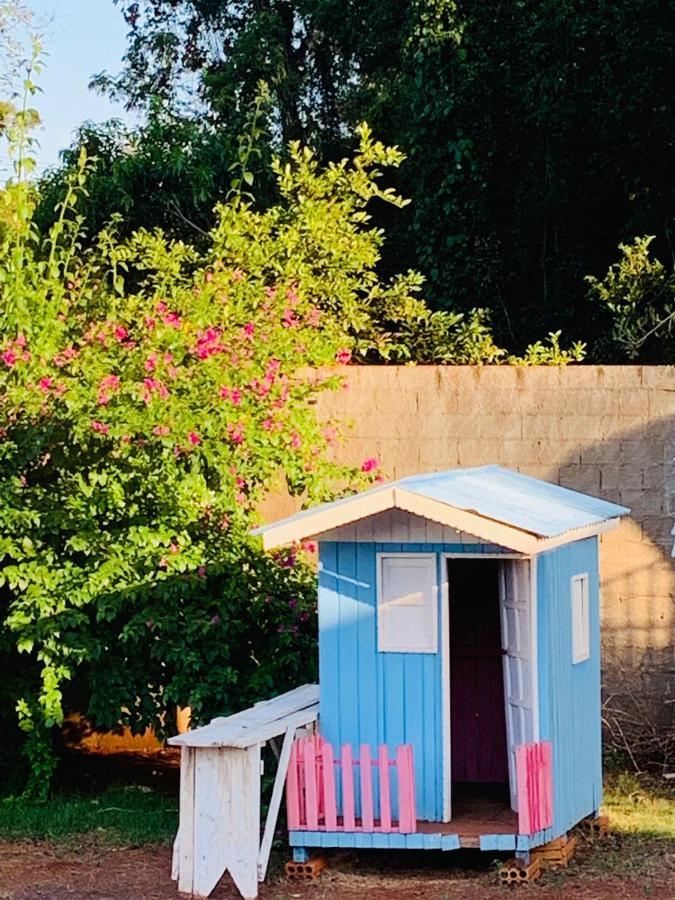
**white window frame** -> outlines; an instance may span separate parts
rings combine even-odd
[[[589,573],[578,573],[570,578],[570,597],[572,640],[572,662],[575,665],[590,659],[590,612]]]
[[[377,651],[383,653],[435,654],[439,652],[438,643],[438,580],[437,553],[393,552],[377,553],[377,579],[376,592],[377,614]],[[405,559],[407,558],[427,561],[433,576],[431,604],[430,608],[431,620],[431,637],[428,645],[424,647],[412,647],[393,642],[389,643],[385,642],[383,616],[381,612],[381,607],[383,591],[383,568],[387,559]]]

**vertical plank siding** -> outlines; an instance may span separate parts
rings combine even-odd
[[[540,555],[537,563],[539,678],[540,713],[540,739],[552,742],[553,805],[553,836],[561,835],[599,807],[602,799],[599,592],[597,536],[564,546]],[[572,657],[571,577],[583,573],[589,574],[590,658],[574,665]]]
[[[373,758],[368,745],[362,745],[356,759],[349,744],[342,747],[340,758],[335,759],[331,744],[320,736],[311,736],[295,740],[287,780],[287,799],[289,831],[364,833],[414,833],[417,829],[413,751],[411,745],[402,745],[396,748],[395,759],[391,760],[385,745],[379,746],[377,756]],[[392,819],[390,801],[392,779],[398,785],[399,811],[397,820]],[[341,773],[342,799],[342,816],[336,816],[336,767]],[[379,784],[381,800],[379,808],[373,802],[373,783]],[[361,811],[360,817],[355,815],[357,800]]]
[[[374,528],[372,524],[360,522],[354,527],[354,540],[344,540],[344,529],[340,540],[319,540],[319,661],[321,692],[321,733],[331,744],[336,755],[345,743],[356,749],[365,743],[375,755],[380,744],[385,744],[391,756],[399,744],[412,745],[415,762],[415,785],[419,819],[441,822],[443,816],[443,777],[444,773],[442,656],[440,650],[442,635],[439,626],[438,653],[377,653],[376,582],[376,554],[389,552],[434,553],[438,554],[438,586],[444,581],[442,553],[497,553],[504,549],[478,543],[472,538],[428,521],[425,533],[442,539],[436,543],[397,543],[389,540],[395,532],[405,538],[419,534],[419,524],[404,515],[399,520],[389,515]],[[391,786],[390,803],[393,817],[398,816],[398,785],[394,782]],[[358,540],[356,528],[363,539],[375,534],[390,538],[385,542]],[[373,782],[373,803],[379,805],[380,783]],[[337,802],[339,814],[342,809],[342,792],[338,778]],[[442,591],[438,590],[438,622],[444,622],[441,613]],[[355,815],[361,816],[360,801],[357,795]],[[463,543],[450,542],[460,537]]]

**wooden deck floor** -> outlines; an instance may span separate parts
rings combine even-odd
[[[481,835],[492,834],[515,834],[518,830],[518,816],[502,802],[480,798],[468,798],[455,801],[453,805],[452,821],[447,823],[427,822],[418,822],[418,832],[425,833],[458,834],[464,845],[468,846],[463,839],[477,838]]]

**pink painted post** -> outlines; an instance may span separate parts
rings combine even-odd
[[[287,776],[286,790],[287,808],[287,820],[289,830],[297,830],[301,827],[300,800],[298,781],[298,742],[294,740],[291,751]]]
[[[519,833],[531,835],[552,825],[553,820],[552,801],[552,749],[549,741],[516,746],[516,765]]]
[[[518,816],[518,830],[520,834],[533,834],[534,832],[531,827],[530,804],[528,778],[528,745],[520,745],[516,747],[516,772]]]
[[[309,830],[318,830],[318,799],[317,788],[315,747],[313,738],[309,737],[304,741],[302,745],[304,760],[305,788],[306,818],[306,823]]]
[[[407,749],[407,760],[409,783],[410,811],[409,812],[410,828],[411,832],[416,832],[417,828],[416,797],[413,754],[413,749],[412,745],[406,745]]]
[[[386,745],[380,745],[378,757],[379,761],[380,813],[380,827],[382,832],[387,833],[391,832],[392,828],[391,817],[391,801],[390,778],[388,752]]]
[[[333,750],[330,742],[324,741],[322,747],[323,771],[324,802],[325,816],[325,827],[327,831],[333,831],[337,830],[337,821],[334,758]]]
[[[552,746],[550,742],[542,742],[542,750],[544,758],[543,765],[543,797],[542,812],[544,819],[543,828],[548,827],[553,824],[553,817],[552,800],[553,796],[552,775]]]
[[[402,833],[409,833],[415,830],[414,811],[414,801],[412,795],[412,786],[410,776],[410,766],[407,745],[401,745],[396,748],[396,763],[398,778],[399,827],[398,831]]]
[[[361,745],[360,752],[360,779],[361,801],[361,823],[363,831],[372,833],[374,826],[373,796],[372,783],[372,762],[370,749],[368,745]]]
[[[344,744],[342,747],[342,783],[343,831],[355,831],[354,793],[354,783],[352,753],[350,745]]]

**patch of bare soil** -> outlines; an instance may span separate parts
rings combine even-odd
[[[463,855],[409,854],[341,853],[332,858],[331,865],[315,883],[288,883],[281,873],[282,856],[274,860],[275,869],[260,890],[260,900],[350,900],[367,896],[369,900],[498,900],[516,894],[526,900],[675,900],[675,872],[657,866],[655,874],[627,875],[586,871],[582,861],[575,860],[564,873],[548,873],[535,885],[507,889],[499,887],[495,866],[483,856],[467,853]],[[171,851],[163,847],[123,848],[89,845],[67,850],[43,843],[0,843],[0,900],[179,900],[178,892],[170,877]],[[213,894],[213,900],[235,900],[239,895],[226,876]]]

